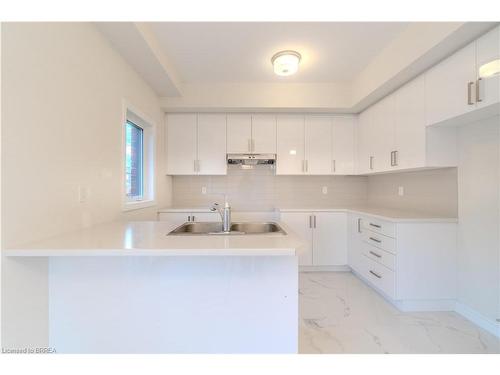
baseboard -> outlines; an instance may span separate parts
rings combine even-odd
[[[480,327],[492,334],[500,338],[500,322],[496,322],[496,321],[486,317],[477,311],[457,301],[455,304],[455,308],[454,311],[461,315],[475,324]]]
[[[347,265],[339,265],[337,266],[299,266],[299,272],[329,272],[327,271],[336,272],[350,272],[351,268]]]

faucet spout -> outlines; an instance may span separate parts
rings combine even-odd
[[[221,217],[223,226],[223,232],[227,233],[230,232],[231,224],[231,208],[228,202],[227,203],[226,195],[224,195],[225,199],[224,207],[225,208],[221,209],[218,203],[214,203],[210,209],[213,212],[218,211]]]

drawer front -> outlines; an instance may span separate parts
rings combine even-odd
[[[391,270],[395,271],[396,259],[395,255],[379,248],[373,246],[364,242],[362,245],[362,252],[365,256],[374,261],[385,266]]]
[[[385,221],[377,219],[370,217],[363,217],[362,224],[363,228],[367,229],[374,232],[390,237],[395,238],[396,234],[396,230],[395,223]]]
[[[363,255],[363,265],[364,265],[362,274],[368,282],[392,299],[395,299],[395,289],[396,291],[395,282],[395,272],[376,262],[370,259]]]
[[[365,229],[363,233],[363,241],[366,243],[394,254],[396,254],[396,239],[374,232]]]

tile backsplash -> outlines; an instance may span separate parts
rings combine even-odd
[[[229,169],[227,176],[175,176],[172,181],[173,193],[173,205],[181,207],[198,207],[207,206],[215,201],[222,202],[223,198],[215,194],[227,194],[233,209],[247,211],[264,211],[271,210],[277,207],[289,207],[293,208],[306,207],[320,208],[325,207],[357,206],[366,204],[367,196],[367,178],[356,176],[275,176],[273,170],[264,168],[251,170]],[[323,194],[323,187],[327,188],[327,194]],[[205,194],[201,193],[203,188],[207,189]]]
[[[286,208],[315,208],[369,206],[423,212],[452,217],[457,216],[457,169],[455,168],[366,176],[276,176],[271,169],[257,169],[251,170],[229,169],[227,176],[174,176],[172,180],[172,202],[174,207],[207,207],[214,202],[223,202],[223,197],[217,194],[227,194],[232,208],[241,211],[267,211],[277,207]],[[398,195],[398,189],[401,185],[404,189],[404,196]],[[321,192],[325,186],[328,194]],[[206,194],[201,193],[204,188]]]

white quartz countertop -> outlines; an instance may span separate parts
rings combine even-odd
[[[435,214],[419,212],[411,210],[400,210],[376,207],[298,207],[294,208],[288,207],[284,207],[275,209],[280,212],[343,212],[367,215],[388,221],[405,223],[404,222],[444,222],[455,223],[459,221],[456,217],[447,217]],[[208,208],[188,208],[178,207],[168,208],[159,209],[158,213],[179,212],[210,212]]]
[[[295,256],[297,248],[303,245],[301,241],[287,229],[286,225],[279,223],[288,235],[271,234],[267,235],[224,235],[166,236],[170,231],[175,228],[174,224],[164,221],[143,221],[141,222],[115,222],[104,224],[25,245],[3,250],[3,254],[7,256]]]

